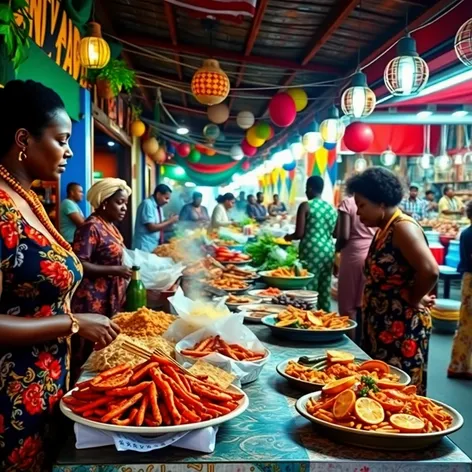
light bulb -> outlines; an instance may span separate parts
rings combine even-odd
[[[388,149],[382,153],[380,157],[381,163],[385,166],[392,166],[395,164],[396,160],[396,155],[392,150]]]
[[[363,172],[367,167],[367,161],[363,158],[359,158],[355,160],[354,167],[355,171],[359,172]]]
[[[402,56],[399,60],[398,65],[399,87],[402,91],[404,95],[408,95],[412,93],[414,83],[415,73],[415,61],[414,57],[408,56]]]
[[[181,176],[185,175],[185,171],[182,167],[178,166],[176,167],[174,172],[176,176]]]
[[[352,87],[352,114],[354,118],[361,118],[364,114],[366,103],[366,95],[364,87]]]
[[[420,165],[422,169],[426,170],[430,168],[431,164],[431,160],[433,156],[430,154],[426,153],[422,155],[420,159]]]
[[[307,152],[313,153],[320,149],[323,145],[323,140],[321,136],[320,132],[307,132],[303,137],[303,145],[304,147]]]
[[[178,135],[187,135],[189,133],[189,129],[188,128],[184,126],[179,126],[176,131]]]

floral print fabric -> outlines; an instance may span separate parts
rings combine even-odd
[[[80,260],[103,266],[122,266],[123,254],[123,244],[105,225],[100,218],[92,214],[75,233],[73,248]],[[125,300],[126,280],[119,277],[106,277],[94,278],[84,277],[73,298],[72,307],[74,313],[97,313],[110,317],[120,311]]]
[[[384,237],[374,238],[367,257],[365,268],[366,282],[363,301],[363,334],[362,349],[373,358],[382,360],[407,372],[412,377],[412,384],[416,385],[421,396],[426,394],[428,349],[431,330],[431,318],[429,312],[410,306],[407,301],[409,292],[414,282],[415,272],[398,249],[393,244],[393,232],[395,225],[402,221],[406,221],[418,225],[413,219],[401,213],[393,222],[388,229]]]
[[[41,471],[48,440],[48,433],[51,414],[68,387],[69,369],[69,342],[57,339],[30,346],[13,348],[0,346],[0,470],[8,472],[25,471]],[[64,314],[70,305],[71,294],[81,280],[82,270],[80,262],[73,253],[52,242],[36,229],[30,226],[20,213],[8,193],[0,189],[0,265],[3,276],[3,290],[0,301],[0,313],[20,317],[41,318]]]
[[[452,356],[448,371],[453,374],[466,374],[472,378],[472,273],[464,273],[462,284],[462,299],[460,313],[459,325],[453,341]]]

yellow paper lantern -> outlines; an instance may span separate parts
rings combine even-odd
[[[130,131],[132,136],[136,137],[140,137],[143,136],[146,130],[145,124],[140,120],[136,120],[131,123]]]
[[[110,59],[110,48],[107,42],[102,37],[100,24],[94,22],[90,22],[88,35],[81,40],[79,48],[80,61],[83,66],[90,69],[102,69],[107,65]]]
[[[142,147],[143,150],[148,156],[152,156],[156,154],[159,149],[159,144],[156,138],[152,137],[143,142]]]
[[[224,101],[228,95],[230,90],[230,82],[227,75],[220,67],[218,61],[212,59],[204,60],[203,66],[194,73],[191,84],[191,89],[192,93],[198,102],[205,105],[217,105]]]
[[[256,128],[257,127],[253,126],[246,133],[246,139],[249,144],[254,147],[258,148],[262,146],[265,142],[265,140],[257,136]]]
[[[308,103],[308,97],[306,93],[303,89],[299,88],[292,88],[287,91],[288,95],[290,95],[294,101],[295,103],[296,111],[299,112],[305,109]]]

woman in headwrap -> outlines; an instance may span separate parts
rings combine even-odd
[[[94,184],[87,193],[87,198],[94,211],[76,231],[73,244],[73,250],[83,264],[84,277],[72,299],[72,312],[96,313],[110,317],[120,311],[125,300],[126,282],[131,276],[131,269],[123,265],[123,253],[124,245],[123,238],[115,224],[122,221],[126,215],[128,200],[131,193],[131,189],[124,180],[113,178],[106,178]],[[92,352],[93,344],[81,338],[73,337],[72,341],[73,351],[72,365],[73,377],[77,378],[80,368]]]

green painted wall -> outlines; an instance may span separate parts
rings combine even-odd
[[[31,42],[28,59],[18,68],[17,74],[17,79],[26,80],[31,79],[41,83],[53,89],[60,95],[66,106],[66,110],[72,119],[78,121],[80,112],[80,84],[62,69],[45,53],[34,43]]]

